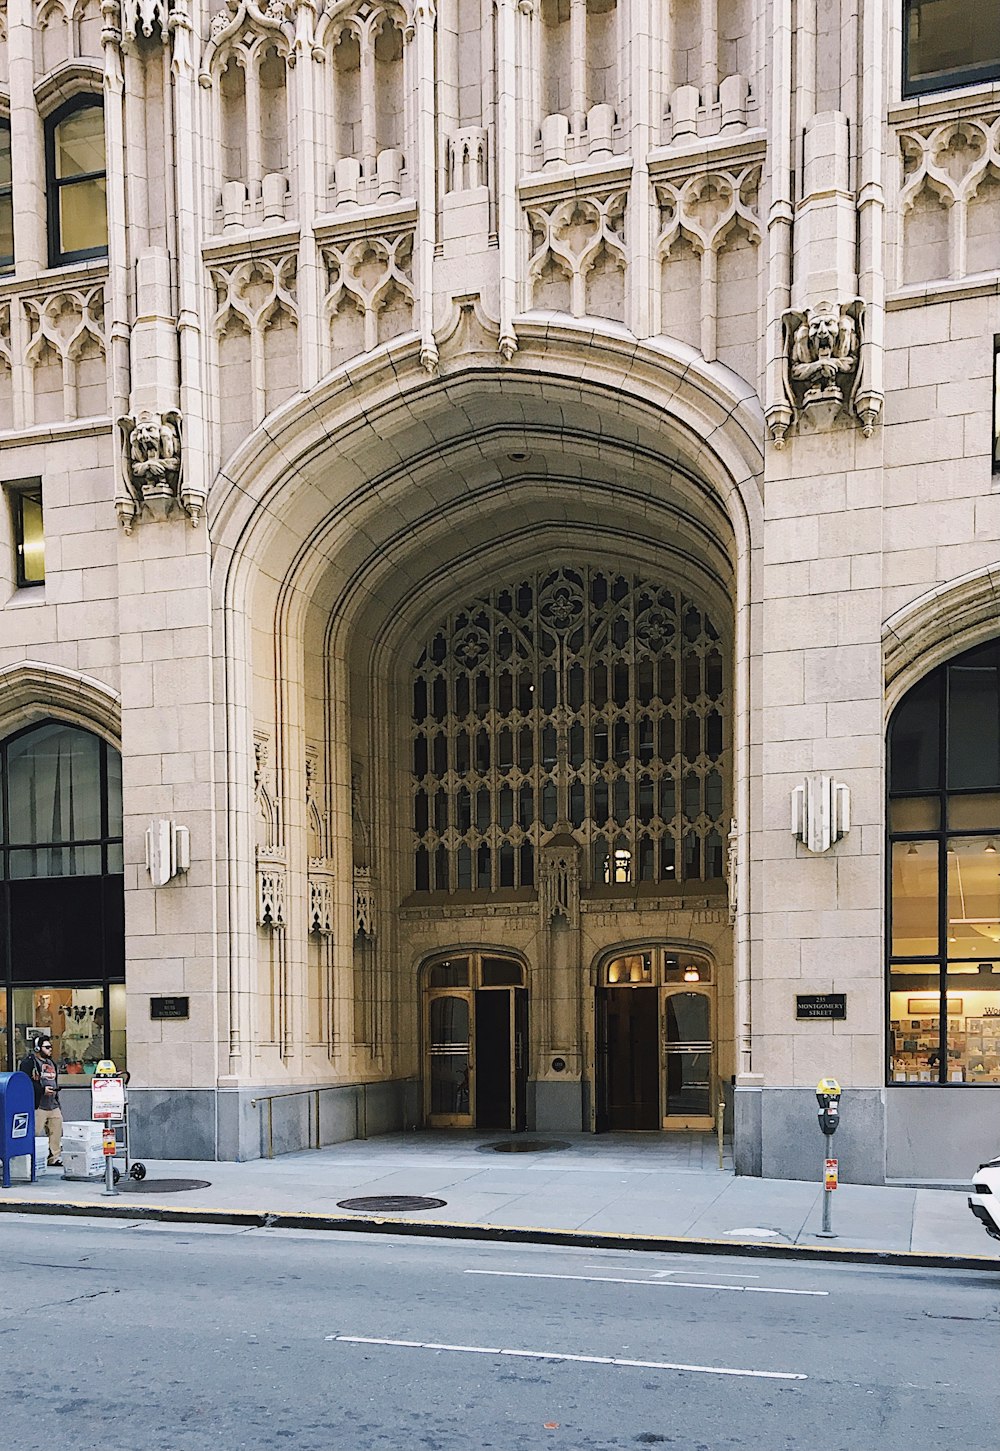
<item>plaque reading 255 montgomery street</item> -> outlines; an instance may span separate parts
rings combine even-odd
[[[846,994],[838,993],[828,993],[830,994],[796,995],[796,1019],[825,1019],[842,1020],[846,1019]]]

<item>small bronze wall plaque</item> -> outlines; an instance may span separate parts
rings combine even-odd
[[[846,993],[830,993],[828,994],[796,995],[796,1019],[812,1019],[846,1020]]]
[[[150,1016],[152,1020],[189,1019],[189,998],[185,996],[162,996],[150,998]]]

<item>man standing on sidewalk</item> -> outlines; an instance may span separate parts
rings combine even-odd
[[[58,1070],[52,1056],[52,1040],[47,1036],[37,1040],[34,1050],[28,1053],[19,1065],[19,1069],[31,1078],[34,1086],[35,1104],[35,1136],[47,1135],[49,1147],[47,1161],[49,1166],[62,1166],[61,1145],[63,1122],[59,1101]]]

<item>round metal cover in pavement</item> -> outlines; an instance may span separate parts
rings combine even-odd
[[[504,1153],[528,1153],[565,1150],[569,1145],[562,1141],[554,1141],[513,1139],[493,1143],[481,1146],[483,1150]]]
[[[119,1194],[148,1194],[171,1193],[201,1189],[211,1186],[209,1181],[198,1179],[146,1179],[141,1180],[123,1179],[117,1186]]]
[[[337,1202],[337,1207],[358,1212],[379,1213],[404,1213],[444,1207],[447,1202],[441,1199],[430,1197],[398,1195],[400,1196],[373,1196],[352,1198]]]

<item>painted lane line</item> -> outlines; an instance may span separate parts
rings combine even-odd
[[[590,1283],[605,1283],[639,1285],[660,1288],[688,1288],[739,1293],[756,1293],[814,1297],[827,1297],[831,1292],[823,1290],[785,1288],[722,1284],[710,1282],[689,1282],[672,1279],[642,1279],[608,1276],[590,1276],[560,1273],[522,1272],[482,1269],[465,1269],[464,1274],[511,1278],[580,1281]]]
[[[565,1352],[431,1343],[386,1338],[331,1334],[323,1338],[329,1342],[486,1355],[631,1368],[663,1370],[735,1377],[790,1381],[806,1381],[808,1376],[801,1373],[747,1369],[569,1353]]]

